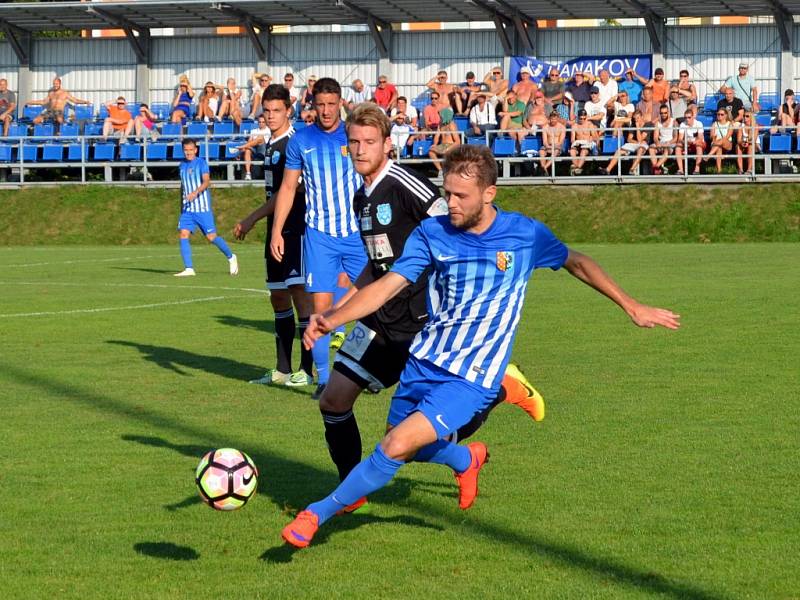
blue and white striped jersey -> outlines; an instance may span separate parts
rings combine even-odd
[[[460,230],[451,225],[448,217],[434,217],[423,221],[409,237],[402,255],[391,269],[413,283],[430,265],[434,269],[429,281],[428,296],[430,320],[417,335],[410,348],[411,354],[488,389],[498,389],[510,356],[529,278],[534,269],[548,267],[555,270],[562,266],[567,257],[568,249],[544,224],[519,214],[497,210],[496,219],[488,230],[479,235]]]
[[[186,196],[201,186],[203,175],[209,173],[209,167],[204,158],[197,157],[191,161],[184,160],[180,163],[179,168],[181,183],[182,205],[182,212],[209,212],[212,210],[210,189],[206,188],[197,198],[189,202],[186,201]]]
[[[291,137],[286,149],[286,169],[302,170],[306,192],[306,208],[305,217],[307,226],[335,237],[346,237],[359,232],[353,208],[353,197],[362,184],[362,178],[355,170],[349,155],[344,122],[334,132],[323,132],[316,124],[301,129]]]

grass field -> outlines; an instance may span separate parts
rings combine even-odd
[[[728,599],[800,598],[798,473],[800,469],[800,414],[797,409],[800,339],[800,244],[578,246],[600,260],[635,297],[680,311],[684,327],[677,332],[638,330],[616,307],[564,273],[540,272],[535,275],[514,354],[549,402],[547,419],[536,425],[514,407],[500,406],[478,435],[493,452],[474,508],[459,512],[453,475],[439,465],[409,465],[388,488],[372,496],[370,513],[337,518],[324,527],[312,547],[295,553],[282,545],[278,534],[295,510],[327,493],[337,481],[323,441],[321,419],[308,393],[246,384],[274,360],[270,310],[263,291],[261,247],[237,244],[243,274],[229,278],[224,260],[212,247],[195,242],[198,277],[183,281],[169,277],[180,265],[176,246],[1,248],[0,336],[3,461],[0,470],[0,537],[3,549],[0,582],[3,598],[616,598]],[[205,450],[230,445],[251,453],[261,471],[259,494],[241,511],[224,515],[199,504],[192,470]],[[366,449],[380,439],[389,393],[362,398],[357,410]]]

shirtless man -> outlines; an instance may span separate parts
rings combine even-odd
[[[64,110],[67,102],[74,104],[91,104],[90,100],[84,100],[77,98],[61,87],[61,79],[57,77],[53,80],[53,85],[44,99],[27,101],[25,105],[41,105],[45,109],[33,120],[34,126],[49,120],[56,122],[60,125],[64,123]]]
[[[534,94],[538,89],[537,84],[532,79],[532,72],[530,68],[525,66],[520,69],[520,81],[514,84],[512,89],[516,94],[518,99],[526,104],[533,98]]]
[[[566,127],[561,121],[558,111],[554,110],[548,115],[548,123],[542,130],[542,146],[539,152],[539,160],[542,171],[548,171],[555,158],[561,154],[566,135]]]
[[[448,73],[444,70],[439,70],[435,77],[431,78],[425,86],[439,93],[441,98],[447,98],[450,105],[457,114],[463,113],[461,90],[458,86],[447,82],[448,78]]]
[[[570,168],[570,175],[580,175],[585,162],[585,157],[591,154],[596,155],[597,151],[597,145],[599,138],[599,130],[595,124],[588,120],[587,110],[583,109],[578,112],[578,120],[571,132],[571,147],[569,152],[573,159]]]
[[[480,92],[487,96],[487,100],[496,108],[498,103],[502,103],[509,89],[509,81],[503,78],[501,66],[497,66],[492,68],[490,72],[484,77],[484,83],[488,88],[488,92]]]
[[[525,114],[524,121],[524,127],[529,130],[535,135],[536,130],[545,126],[548,122],[548,114],[546,110],[545,100],[543,92],[538,90],[534,93],[532,101],[528,103]]]

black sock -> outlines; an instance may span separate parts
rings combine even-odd
[[[275,313],[275,332],[276,340],[277,370],[283,373],[291,373],[291,359],[295,328],[294,313],[292,309]]]
[[[490,413],[497,405],[504,401],[506,394],[504,388],[501,387],[500,391],[497,396],[488,407],[481,412],[475,414],[471,420],[465,425],[458,429],[454,442],[460,442],[472,436],[483,424],[487,420]]]
[[[352,410],[342,413],[332,412],[321,410],[323,420],[325,428],[325,436],[330,455],[338,470],[340,480],[344,480],[353,468],[361,462],[362,448],[360,434],[356,420]]]
[[[310,376],[313,375],[313,358],[311,350],[305,348],[301,341],[300,368]],[[302,340],[306,329],[309,323],[309,317],[300,317],[298,321],[298,335],[300,340]]]

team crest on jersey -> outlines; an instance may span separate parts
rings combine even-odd
[[[392,218],[392,212],[391,205],[387,203],[382,204],[376,206],[377,211],[376,215],[379,223],[385,226],[391,222]]]
[[[278,163],[279,161],[281,156],[280,151],[275,150],[273,154],[272,153],[271,161],[273,165],[274,165]]]
[[[349,150],[347,145],[342,145],[340,148],[342,157],[346,157],[349,156]]]
[[[500,251],[496,253],[496,264],[498,269],[505,272],[513,265],[513,253],[505,251]]]

